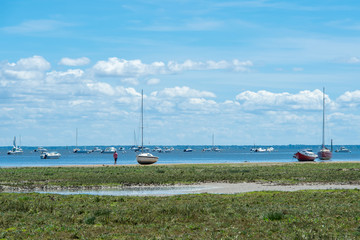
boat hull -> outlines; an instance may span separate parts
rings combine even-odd
[[[332,157],[332,152],[328,149],[324,148],[322,149],[318,152],[318,156],[320,160],[330,160]]]
[[[142,165],[147,165],[155,163],[158,161],[158,157],[154,156],[150,154],[139,154],[136,158],[137,162]]]
[[[93,151],[89,150],[76,150],[72,152],[76,153],[90,153]]]
[[[7,154],[10,155],[14,155],[23,154],[23,151],[8,151]]]
[[[311,156],[304,154],[300,152],[298,152],[294,154],[294,158],[298,159],[298,161],[314,161],[316,158],[316,156]]]
[[[40,158],[43,159],[58,159],[62,156],[61,155],[60,153],[44,153],[40,155]]]

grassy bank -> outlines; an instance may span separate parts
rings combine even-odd
[[[257,192],[233,195],[212,195],[208,194],[161,197],[140,197],[73,195],[68,196],[52,194],[22,193],[0,193],[0,239],[180,239],[360,239],[360,190],[318,190],[316,191],[281,192]],[[337,183],[360,184],[360,163],[292,163],[290,164],[228,164],[131,166],[18,168],[0,168],[0,189],[5,186],[22,188],[49,187],[84,187],[123,185],[192,183],[209,182],[273,182],[285,184],[310,183]]]
[[[109,166],[97,167],[48,167],[26,168],[0,168],[0,186],[7,186],[24,188],[45,187],[57,186],[64,187],[94,186],[137,185],[189,183],[212,182],[272,182],[284,184],[288,184],[309,183],[313,182],[322,183],[335,183],[360,184],[360,163],[288,163],[286,164],[216,164],[182,165],[164,165],[142,166],[119,166],[113,167]]]
[[[176,239],[309,239],[358,239],[360,235],[360,190],[355,190],[276,192],[259,192],[234,195],[183,195],[167,197],[125,197],[74,195],[70,196],[42,194],[16,194],[4,193],[0,194],[0,239]]]

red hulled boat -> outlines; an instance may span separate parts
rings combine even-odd
[[[330,160],[332,157],[332,152],[328,149],[325,147],[324,147],[318,152],[318,156],[320,160]]]
[[[313,152],[311,152],[313,151],[309,149],[306,149],[299,151],[292,156],[300,161],[314,161],[318,156]]]
[[[318,156],[320,160],[330,160],[332,157],[332,151],[325,147],[325,88],[323,88],[323,121],[322,138],[322,147],[320,151],[318,152]]]

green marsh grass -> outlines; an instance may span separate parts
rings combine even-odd
[[[212,195],[208,194],[192,195],[182,195],[166,197],[124,197],[80,195],[26,194],[4,193],[0,194],[0,239],[356,239],[360,237],[360,190],[323,190],[321,191],[274,192],[260,192],[232,195]]]
[[[280,192],[259,192],[229,195],[206,194],[192,195],[182,195],[163,197],[127,197],[80,195],[66,195],[26,193],[0,193],[0,239],[360,239],[360,190],[319,190],[315,191]],[[77,167],[11,168],[0,168],[0,190],[9,187],[23,189],[55,187],[68,188],[110,186],[218,182],[270,182],[282,184],[317,183],[333,183],[360,184],[360,163],[293,163],[291,164],[226,164],[180,165]]]
[[[188,165],[163,165],[141,166],[118,166],[114,167],[110,166],[96,167],[46,167],[24,168],[0,168],[0,186],[8,186],[26,188],[50,186],[70,187],[89,186],[149,185],[154,184],[158,185],[167,184],[180,184],[208,182],[273,182],[283,184],[287,184],[310,183],[314,182],[321,183],[347,183],[360,184],[360,163],[288,163],[286,164],[210,164]]]

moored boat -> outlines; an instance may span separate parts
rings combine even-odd
[[[318,156],[310,149],[303,149],[305,150],[301,150],[295,153],[293,157],[299,160],[300,161],[314,161]]]
[[[147,165],[152,164],[157,162],[159,157],[155,156],[150,153],[146,152],[144,152],[143,135],[143,128],[144,130],[143,123],[143,91],[142,89],[141,100],[141,153],[136,156],[136,159],[139,164],[143,165]]]
[[[140,164],[145,165],[152,164],[158,161],[158,157],[157,156],[153,156],[151,153],[143,153],[145,152],[138,154],[136,158],[137,162]]]
[[[43,152],[40,156],[41,159],[59,159],[61,156],[61,154],[57,152]]]
[[[9,155],[22,154],[23,152],[24,151],[20,148],[22,147],[17,146],[16,143],[16,137],[14,136],[13,144],[13,148],[9,151],[6,153]]]
[[[202,152],[211,152],[213,150],[210,148],[204,148],[203,147]]]
[[[90,153],[94,151],[91,150],[87,150],[86,148],[84,149],[75,148],[73,151],[73,153]]]
[[[102,150],[102,149],[98,147],[94,147],[92,151],[93,152],[101,152]]]
[[[344,147],[339,147],[341,148],[334,151],[336,152],[352,152],[350,150]]]
[[[39,152],[40,153],[47,152],[48,150],[42,147],[39,147],[33,151],[35,152]]]
[[[182,151],[187,152],[192,152],[194,150],[189,147],[186,148]]]
[[[318,156],[320,160],[330,160],[332,157],[332,153],[329,149],[325,147],[325,88],[323,88],[323,120],[322,137],[322,147],[320,151],[318,152]]]
[[[323,146],[318,153],[318,156],[320,160],[330,160],[332,157],[332,153],[329,149],[324,146]]]
[[[108,147],[104,150],[100,152],[103,153],[113,153],[117,150],[116,149],[115,147]]]

